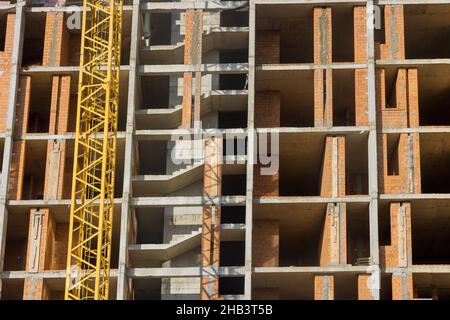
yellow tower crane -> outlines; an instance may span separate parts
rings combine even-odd
[[[83,0],[81,48],[74,160],[72,187],[65,295],[65,300],[108,300],[114,196],[115,161],[119,94],[119,77],[122,22],[122,0]]]

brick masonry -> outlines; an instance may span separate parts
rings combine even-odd
[[[332,275],[315,275],[314,278],[314,299],[317,300],[334,300],[334,276]]]
[[[68,224],[62,224],[56,223],[49,209],[30,209],[30,219],[28,235],[28,241],[26,265],[26,271],[33,273],[42,272],[48,270],[64,270],[66,265],[68,230]],[[43,279],[25,279],[23,300],[44,300],[48,299],[51,293]]]
[[[412,246],[411,223],[411,207],[410,203],[402,203],[394,202],[390,204],[390,233],[391,237],[389,246],[380,246],[380,266],[387,268],[405,268],[412,265]]]
[[[370,279],[371,275],[367,274],[359,274],[358,277],[358,300],[374,300],[373,296],[371,292],[370,287],[371,282]]]
[[[270,30],[268,31],[256,31],[255,50],[255,65],[270,64],[280,64],[280,32],[275,30]]]
[[[18,200],[22,199],[24,171],[25,171],[26,144],[26,140],[18,140],[13,142],[13,146],[10,170],[10,175],[8,185],[8,198]],[[14,133],[17,137],[27,133],[27,131],[29,110],[30,106],[31,76],[21,76],[19,80],[19,89],[18,102],[14,127]]]
[[[202,57],[203,11],[188,9],[185,15],[185,29],[184,52],[184,64],[189,65],[197,65],[202,63]],[[197,97],[193,107],[193,96],[201,94],[201,73],[195,73],[196,82],[196,86],[193,85],[194,76],[192,72],[185,72],[183,75],[183,90],[182,113],[182,128],[191,128],[193,121],[200,121],[200,97]],[[193,92],[194,88],[196,92]]]
[[[324,197],[346,196],[345,157],[345,136],[327,136],[325,142],[325,148],[322,162],[320,195]]]
[[[8,104],[8,99],[10,83],[12,53],[14,41],[14,30],[15,14],[10,13],[6,15],[6,33],[4,51],[0,51],[0,86],[3,90],[0,90],[0,132],[3,132],[5,129],[7,112]]]
[[[252,236],[253,240],[252,261],[253,266],[258,267],[277,267],[279,264],[279,238],[280,228],[277,220],[254,220],[253,225],[253,232]]]
[[[320,266],[325,267],[335,265],[347,265],[347,235],[346,226],[347,222],[346,215],[346,203],[333,204],[329,203],[327,207],[322,225],[322,232],[321,232],[319,252]]]
[[[385,25],[385,43],[379,44],[376,51],[376,58],[383,60],[396,60],[405,59],[404,28],[404,16],[403,5],[387,5],[384,7]]]
[[[220,205],[205,205],[203,208],[202,227],[201,246],[201,265],[202,269],[201,278],[201,285],[200,298],[203,300],[214,300],[219,298],[219,277],[217,273],[220,263]],[[210,138],[205,141],[205,163],[204,167],[203,192],[205,199],[213,200],[221,196],[222,182],[222,139],[215,138]]]
[[[421,187],[420,156],[420,152],[419,133],[413,133],[409,134],[405,133],[398,134],[398,142],[396,148],[398,148],[397,153],[394,152],[391,159],[387,158],[391,156],[388,152],[388,138],[387,134],[378,134],[378,167],[379,173],[378,177],[379,181],[379,188],[381,193],[421,193]],[[388,172],[388,161],[394,162],[398,161],[398,172]]]
[[[314,70],[314,126],[319,127],[332,127],[333,113],[332,98],[333,94],[332,89],[332,70],[328,67]],[[332,19],[331,8],[314,8],[313,12],[314,52],[314,64],[321,65],[327,65],[332,63]]]

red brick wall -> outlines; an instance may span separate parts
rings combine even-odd
[[[48,265],[51,263],[53,247],[54,231],[54,222],[48,209],[31,209],[29,223],[27,256],[26,265],[26,270],[30,272],[41,272],[47,269]],[[23,297],[24,300],[43,300],[46,296],[46,290],[44,281],[41,279],[25,279]],[[35,214],[41,214],[41,225],[40,240],[38,238],[39,254],[36,258],[34,250],[31,246],[31,239],[34,235],[33,231],[38,225],[35,223],[34,218]],[[36,263],[38,264],[34,267],[32,266]]]
[[[392,277],[392,300],[408,300],[413,298],[413,279],[412,274],[407,274],[405,279],[400,275],[393,274]],[[405,281],[406,288],[406,292],[404,294],[403,285],[403,281]]]
[[[63,66],[68,65],[70,53],[69,51],[74,50],[70,46],[70,36],[66,24],[66,20],[63,12],[48,12],[46,15],[45,36],[44,40],[43,61],[42,66]]]
[[[65,270],[67,265],[67,253],[68,245],[69,227],[69,223],[57,223],[55,226],[54,240],[53,249],[53,255],[51,261],[51,267],[50,265],[51,270]]]
[[[261,168],[265,167],[258,163],[254,165],[254,183],[253,187],[254,197],[275,197],[279,196],[279,174],[278,170],[274,175],[261,175]]]
[[[334,276],[332,275],[315,275],[314,278],[314,299],[317,300],[334,300]],[[327,291],[325,287],[324,289],[325,283],[326,280],[328,284],[328,289]]]
[[[354,7],[354,59],[355,63],[367,63],[367,49],[366,26],[366,7],[362,6]]]
[[[346,192],[345,162],[345,136],[339,136],[335,137],[331,136],[326,137],[324,153],[322,164],[321,179],[321,190],[320,195],[325,197],[329,197],[333,196],[333,173],[334,175],[333,166],[333,156],[334,152],[337,152],[337,185],[335,186],[336,196],[345,196]],[[334,140],[337,140],[337,150],[334,150]]]
[[[1,86],[0,95],[0,132],[5,132],[6,119],[7,115],[9,90],[10,85],[11,63],[13,46],[14,38],[14,30],[15,14],[10,13],[6,15],[7,22],[6,25],[6,31],[5,46],[4,51],[0,51],[0,88]]]
[[[332,103],[332,69],[316,69],[314,72],[314,125],[318,127],[328,126],[332,126],[332,116],[333,112]],[[332,62],[332,23],[331,8],[314,8],[313,12],[314,44],[314,64],[328,64]]]
[[[370,279],[371,274],[359,274],[358,277],[358,300],[374,300],[373,296],[369,287]]]
[[[255,300],[278,300],[279,298],[279,289],[277,288],[254,288],[252,294],[252,299]]]
[[[332,19],[331,8],[324,8],[316,7],[313,11],[313,17],[314,39],[314,64],[327,64],[332,62]]]
[[[255,96],[255,120],[255,127],[260,128],[269,128],[280,127],[280,118],[281,96],[279,91],[256,91]]]
[[[368,96],[367,69],[355,69],[355,122],[356,126],[368,126]]]
[[[255,267],[279,267],[279,222],[276,220],[254,220],[253,225],[253,232],[252,236],[253,240],[252,259],[253,260],[252,265]]]
[[[333,123],[333,87],[332,69],[315,69],[314,72],[314,126],[319,127],[331,127]]]
[[[408,91],[407,89],[408,94],[407,98],[408,116],[408,126],[411,128],[415,128],[419,127],[419,103],[418,98],[419,94],[418,87],[418,69],[407,69],[407,81]]]
[[[391,244],[388,246],[380,246],[380,267],[391,268],[406,267],[412,264],[412,253],[411,218],[411,208],[410,203],[397,203],[390,203],[390,222]],[[405,223],[404,227],[399,227],[399,210],[402,205],[405,211]],[[399,232],[402,232],[401,237],[405,240],[406,252],[399,247]],[[406,254],[401,261],[406,261],[406,265],[401,266],[399,263],[399,256],[400,252],[404,252],[401,254]]]
[[[47,156],[44,195],[45,199],[63,199],[63,194],[65,181],[66,141],[57,141],[55,147],[55,141],[49,141],[47,148]],[[52,92],[49,127],[49,134],[63,134],[67,133],[69,113],[70,95],[70,88],[71,76],[53,76]],[[59,156],[59,164],[49,163],[55,158],[51,156],[55,149],[58,150]],[[53,173],[54,169],[58,170],[58,174]],[[54,168],[56,164],[59,168]],[[56,183],[56,188],[52,185]]]
[[[379,45],[379,49],[375,51],[379,52],[379,56],[377,55],[377,59],[381,58],[383,60],[397,60],[405,58],[404,31],[404,20],[403,5],[386,5],[384,9],[385,19],[385,39],[386,43]]]
[[[15,199],[20,200],[22,197],[25,159],[26,141],[22,140],[13,141],[13,146],[10,170],[10,176],[8,184],[8,199]],[[31,76],[21,76],[19,79],[19,85],[18,104],[16,110],[16,115],[14,127],[14,136],[21,136],[27,132],[29,108],[30,106],[30,98]]]
[[[398,143],[398,175],[388,175],[387,134],[378,134],[378,169],[379,192],[382,193],[421,193],[420,150],[419,134],[415,133],[410,134],[412,137],[412,150],[411,150],[413,161],[413,175],[410,182],[409,170],[408,141],[408,134],[402,133],[400,136]]]
[[[368,96],[367,92],[368,88],[367,79],[367,69],[355,69],[355,124],[358,126],[364,126],[368,125]],[[366,8],[362,6],[354,7],[354,59],[355,63],[367,63],[367,49],[366,26]]]
[[[347,244],[346,221],[346,206],[345,202],[340,204],[328,204],[323,222],[320,243],[319,253],[320,265],[324,267],[332,265],[345,264],[347,263]],[[338,237],[339,241],[335,241],[336,237]],[[339,210],[339,215],[337,212]]]
[[[280,64],[280,32],[273,30],[271,31],[256,31],[255,52],[255,61],[256,65],[267,64]]]
[[[189,65],[201,63],[202,59],[202,51],[203,19],[203,10],[197,10],[187,9],[185,16],[185,28],[184,51],[184,64]],[[183,91],[182,114],[182,128],[191,128],[191,121],[193,117],[192,106],[193,84],[193,72],[185,72],[183,75],[184,90]],[[194,23],[197,19],[199,20],[199,24]]]

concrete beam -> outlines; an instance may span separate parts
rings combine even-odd
[[[119,252],[117,292],[117,300],[126,300],[128,295],[127,268],[128,261],[129,223],[130,216],[133,212],[129,205],[132,192],[132,181],[134,148],[133,135],[135,127],[135,118],[136,102],[138,94],[137,89],[137,68],[139,56],[139,39],[141,25],[140,21],[141,15],[139,11],[140,0],[133,0],[132,13],[130,54],[129,67],[128,89],[127,112],[127,117],[125,139],[125,149],[124,172],[121,211],[120,231]]]
[[[370,202],[370,197],[366,196],[355,196],[335,197],[331,197],[309,196],[305,197],[289,196],[284,197],[271,197],[255,198],[253,203],[262,204],[315,204],[324,203],[322,204],[331,203],[366,203]]]
[[[283,274],[287,273],[292,274],[318,274],[341,273],[370,273],[370,267],[366,266],[354,266],[346,265],[344,266],[316,267],[257,267],[253,268],[253,272],[260,274]]]
[[[171,3],[163,2],[148,2],[140,4],[140,11],[166,12],[184,11],[188,9],[201,9],[207,11],[215,11],[235,9],[242,8],[248,6],[248,1],[206,1],[184,2],[169,2]]]
[[[182,74],[186,72],[201,72],[205,74],[210,74],[214,73],[223,74],[242,74],[247,73],[248,69],[248,63],[225,63],[223,64],[202,64],[198,66],[190,64],[191,65],[185,64],[159,65],[140,65],[138,69],[139,75],[157,75],[178,74]]]
[[[201,271],[199,267],[175,267],[173,268],[132,268],[128,269],[127,275],[132,279],[143,278],[161,278],[170,277],[174,278],[179,277],[199,277]],[[220,267],[218,271],[219,276],[234,276],[236,277],[244,275],[243,267]]]
[[[377,66],[387,66],[408,67],[417,67],[423,65],[450,65],[450,59],[407,59],[403,60],[377,60],[376,63]]]
[[[180,196],[178,197],[135,197],[130,200],[130,206],[137,207],[182,207],[197,206],[219,204],[215,201],[210,201],[201,196],[195,197],[186,197]],[[221,206],[241,206],[245,205],[246,196],[222,196],[219,201]]]
[[[35,65],[37,66],[29,66],[25,68],[20,68],[20,75],[33,75],[37,74],[54,75],[58,75],[71,74],[78,75],[80,69],[79,66],[57,66],[53,67],[47,66],[41,66]],[[120,65],[120,71],[126,72],[129,71],[129,65]]]
[[[366,64],[346,63],[336,63],[336,62],[332,64],[327,64],[323,65],[319,64],[304,63],[300,64],[290,64],[268,65],[262,65],[256,67],[256,71],[306,71],[311,70],[334,69],[338,70],[347,69],[360,69],[368,67]]]

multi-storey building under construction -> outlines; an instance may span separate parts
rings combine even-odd
[[[156,1],[123,0],[117,137],[109,294],[109,299],[395,299],[450,299],[450,0],[338,0]],[[0,299],[63,299],[65,290],[78,99],[83,6],[81,1],[0,0]]]

